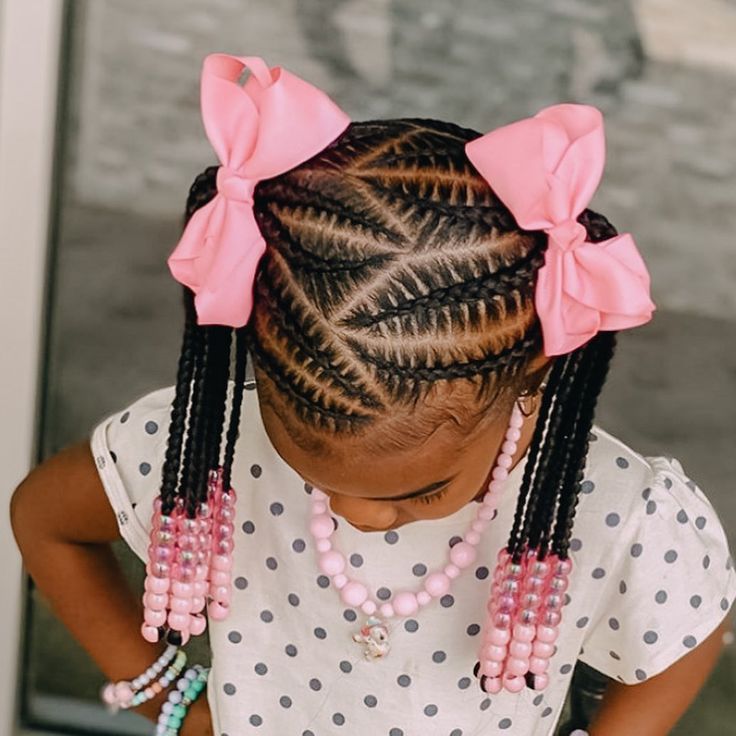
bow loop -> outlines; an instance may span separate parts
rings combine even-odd
[[[195,304],[198,325],[219,324],[241,327],[246,324],[252,311],[253,287],[257,265],[266,247],[253,212],[253,193],[258,181],[281,174],[311,158],[332,143],[349,125],[350,119],[324,92],[280,67],[269,68],[261,57],[237,57],[224,54],[211,54],[204,59],[201,83],[201,107],[205,131],[221,163],[217,173],[217,192],[212,201],[194,213],[168,262],[172,276],[195,293]],[[252,73],[242,86],[237,82],[246,68]]]
[[[466,155],[523,229],[545,230],[550,240],[536,284],[535,305],[543,330],[545,355],[550,356],[568,353],[587,342],[600,330],[619,330],[647,323],[656,308],[649,296],[650,278],[631,235],[623,234],[598,243],[588,242],[585,227],[576,219],[589,204],[601,178],[605,159],[605,145],[602,114],[593,106],[565,103],[544,108],[533,117],[520,120],[489,132],[465,145]]]

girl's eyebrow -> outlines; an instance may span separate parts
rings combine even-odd
[[[456,476],[455,474],[449,478],[444,480],[434,482],[417,490],[396,496],[376,498],[375,497],[369,500],[402,500],[428,494],[433,492],[453,481]]]

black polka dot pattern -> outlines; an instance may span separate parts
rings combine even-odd
[[[407,736],[416,731],[463,736],[480,732],[516,734],[547,730],[563,703],[556,689],[528,693],[522,706],[508,710],[500,698],[485,695],[473,674],[497,552],[509,530],[515,506],[509,501],[481,537],[475,562],[426,606],[408,616],[394,618],[391,639],[394,656],[372,664],[362,655],[365,644],[351,641],[368,617],[360,608],[342,602],[337,584],[319,569],[317,548],[308,527],[312,488],[282,464],[262,432],[255,391],[244,396],[244,427],[233,470],[233,485],[238,492],[230,614],[223,622],[210,620],[209,633],[215,667],[214,689],[220,722],[217,736],[254,733],[292,733],[304,736],[346,732]],[[569,588],[563,595],[564,615],[550,670],[551,680],[571,677],[578,658],[618,681],[636,685],[698,645],[705,634],[704,621],[718,625],[736,596],[736,575],[719,520],[699,489],[672,460],[643,458],[596,430],[580,491],[569,549],[574,565]],[[476,503],[436,526],[411,524],[377,533],[360,532],[335,514],[333,545],[345,555],[345,574],[366,584],[377,602],[388,602],[403,589],[420,589],[424,578],[448,563],[450,549],[461,542]],[[146,525],[161,471],[173,392],[161,392],[113,416],[93,453],[100,474],[118,473],[131,502],[113,509],[125,535],[136,521]],[[138,527],[130,538],[140,548],[142,536]],[[437,677],[448,686],[436,688]]]

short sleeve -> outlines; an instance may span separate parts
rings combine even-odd
[[[90,446],[104,488],[117,519],[121,535],[132,550],[142,561],[146,562],[154,499],[159,495],[170,421],[171,406],[175,393],[175,386],[169,386],[144,395],[128,406],[107,417],[94,428],[90,437]]]
[[[736,577],[726,535],[717,513],[700,488],[688,477],[676,458],[646,457],[652,468],[649,484],[635,493],[627,523],[618,538],[615,553],[617,561],[607,563],[611,571],[610,584],[600,599],[584,640],[580,660],[606,675],[627,684],[636,684],[662,672],[706,639],[725,618],[736,596]]]

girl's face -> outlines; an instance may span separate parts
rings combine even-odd
[[[303,479],[329,496],[331,510],[362,531],[383,531],[396,528],[416,520],[440,518],[454,513],[471,501],[480,501],[485,493],[508,426],[511,410],[492,425],[482,421],[462,443],[447,425],[440,426],[420,445],[407,452],[371,457],[361,452],[359,441],[351,440],[334,441],[329,458],[308,453],[293,442],[279,415],[265,402],[261,407],[265,429],[278,453]],[[511,468],[524,456],[532,437],[539,410],[539,401],[533,414],[525,418]]]

